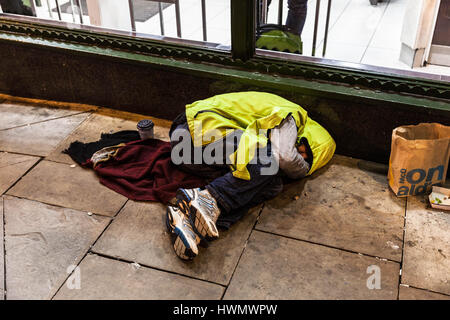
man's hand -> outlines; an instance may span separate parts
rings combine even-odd
[[[306,146],[302,144],[296,147],[297,133],[297,129],[295,120],[291,115],[278,126],[271,130],[271,136],[270,138],[272,146],[272,151],[279,164],[280,169],[289,177],[293,179],[298,179],[304,177],[308,172],[311,166],[304,160],[308,157],[306,151]]]
[[[300,154],[305,160],[308,159],[308,156],[306,152],[306,146],[304,144],[300,144],[302,145],[296,146],[297,150]]]

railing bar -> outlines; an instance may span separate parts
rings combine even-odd
[[[175,4],[176,18],[177,36],[180,38],[182,37],[181,30],[180,15],[180,11],[179,0],[175,0]]]
[[[75,10],[74,10],[75,8],[73,2],[73,0],[70,0],[71,10],[72,8],[72,15],[73,21],[75,24],[76,20],[75,15]]]
[[[261,20],[260,22],[261,14],[261,2],[258,0],[256,2],[255,8],[256,6],[255,19],[255,25],[254,27],[256,31],[256,39],[260,36],[260,32]]]
[[[50,18],[54,19],[53,18],[53,16],[50,3],[50,0],[46,0],[49,13]]]
[[[268,15],[267,8],[267,0],[262,0],[261,3],[262,3],[261,14],[261,22],[262,24],[266,24],[267,22],[267,13]]]
[[[84,24],[83,15],[83,11],[82,6],[80,2],[80,0],[76,0],[77,5],[79,9],[79,13],[80,23],[83,24]]]
[[[130,15],[131,27],[132,31],[134,32],[136,31],[135,18],[134,13],[134,9],[133,5],[132,0],[128,0],[129,6]]]
[[[201,0],[202,10],[202,19],[203,37],[203,41],[207,41],[207,33],[206,16],[206,7],[205,0]]]
[[[320,10],[320,0],[316,0],[316,9],[314,27],[313,37],[312,50],[312,56],[315,56],[315,51],[317,36],[318,23]]]
[[[278,25],[281,26],[282,26],[283,22],[283,0],[279,0],[278,15]]]
[[[30,2],[31,8],[33,15],[37,17],[36,7],[35,0],[31,0]]]
[[[233,59],[239,59],[242,61],[246,61],[252,58],[255,53],[255,25],[257,20],[255,7],[257,2],[255,1],[230,0],[231,10],[231,51]]]
[[[59,1],[57,0],[55,0],[56,6],[57,11],[59,20],[62,21],[62,17],[60,8]]]
[[[331,5],[331,1],[333,0],[328,0],[327,13],[326,18],[326,22],[324,39],[322,57],[324,57],[325,56],[327,43],[329,27],[330,13]]]
[[[160,2],[158,2],[159,6],[158,8],[159,10],[160,23],[161,35],[164,35],[165,34],[164,27],[164,23],[163,12],[162,3]]]

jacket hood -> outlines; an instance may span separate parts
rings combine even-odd
[[[303,132],[299,135],[298,140],[299,141],[303,138],[307,139],[308,144],[310,149],[313,156],[311,167],[307,175],[310,175],[318,169],[322,167],[328,163],[331,159],[334,154],[336,147],[335,142],[331,136],[328,131],[315,121],[308,117]]]
[[[281,97],[273,94],[261,92],[235,92],[214,96],[204,100],[200,100],[186,106],[186,117],[194,145],[199,146],[208,144],[214,141],[208,139],[197,139],[207,136],[209,132],[220,132],[219,139],[225,137],[229,130],[239,130],[243,132],[237,149],[231,160],[233,165],[230,166],[235,177],[247,180],[251,178],[246,166],[253,157],[257,148],[265,146],[268,138],[263,134],[259,134],[259,130],[269,130],[279,125],[284,119],[290,115],[294,118],[298,129],[297,136],[306,138],[311,149],[313,157],[313,161],[308,175],[326,164],[334,154],[335,144],[329,133],[320,125],[308,117],[307,111],[300,106]],[[198,128],[197,124],[202,124]]]

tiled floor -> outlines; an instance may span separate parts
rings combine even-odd
[[[61,152],[73,140],[96,141],[101,133],[134,128],[137,121],[144,116],[118,112],[102,108],[76,109],[52,108],[2,102],[0,109],[0,299],[214,299],[450,299],[450,214],[429,209],[423,197],[397,199],[388,188],[385,175],[368,171],[361,160],[336,155],[330,164],[308,178],[286,186],[282,195],[252,210],[228,231],[221,231],[220,239],[201,249],[198,257],[193,262],[183,262],[174,254],[163,220],[165,208],[162,204],[130,201],[101,185],[92,171],[78,167]],[[155,119],[157,138],[168,139],[169,121]]]
[[[400,53],[402,24],[407,0],[386,0],[379,2],[377,6],[371,6],[368,0],[333,0],[331,6],[328,38],[325,57],[330,59],[407,70],[412,69],[399,60]],[[206,2],[206,17],[207,41],[227,46],[231,45],[230,10],[230,0],[213,0]],[[201,0],[181,0],[180,5],[180,19],[182,38],[192,40],[203,41],[202,16]],[[314,24],[317,0],[308,0],[308,12],[302,36],[303,44],[303,55],[310,56],[312,52]],[[321,1],[316,46],[316,57],[322,57],[326,16],[328,1]],[[171,5],[163,10],[164,35],[171,37],[177,37],[175,5]],[[136,21],[136,31],[144,34],[161,35],[160,16],[157,14],[143,22]],[[450,67],[431,65],[420,68],[413,68],[414,71],[450,76]],[[268,23],[278,23],[278,4],[280,0],[273,0],[268,11]],[[48,9],[44,6],[38,9],[38,17],[49,18]],[[283,23],[287,20],[288,0],[283,0]],[[63,21],[73,22],[72,14],[63,14]],[[89,18],[86,14],[84,18],[85,23],[89,24]],[[61,6],[69,0],[60,0]],[[53,12],[53,18],[58,17]]]

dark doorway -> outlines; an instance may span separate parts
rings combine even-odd
[[[434,64],[441,65],[450,66],[450,0],[441,0],[434,33],[433,35],[432,44],[430,52],[430,56],[429,63]]]

